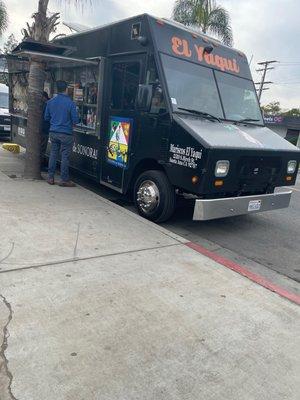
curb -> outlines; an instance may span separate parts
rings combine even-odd
[[[209,250],[208,250],[200,245],[193,242],[189,242],[185,244],[185,245],[195,251],[207,257],[229,269],[247,278],[253,282],[261,286],[298,305],[300,305],[300,296],[296,294],[292,293],[285,289],[279,286],[274,284],[262,276],[252,272],[246,268],[240,265]]]

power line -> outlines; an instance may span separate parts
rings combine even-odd
[[[282,63],[278,64],[278,67],[296,67],[300,65],[300,63],[283,63],[281,64]]]
[[[272,83],[275,85],[280,85],[278,86],[283,85],[299,85],[300,83],[300,82],[282,82],[280,83]]]
[[[265,81],[264,84],[272,84],[275,82],[269,81]],[[262,83],[260,82],[255,82],[255,85],[259,85]]]
[[[300,64],[300,60],[294,60],[292,61],[279,61],[279,64]]]
[[[271,64],[279,62],[275,60],[268,60],[270,61],[266,61],[260,62],[257,64],[263,67],[262,69],[258,69],[257,72],[262,72],[262,77],[260,82],[256,84],[259,84],[258,95],[258,97],[259,101],[260,101],[263,89],[264,90],[268,90],[268,88],[264,88],[265,85],[273,82],[267,82],[265,81],[266,75],[268,70],[274,69],[274,67],[269,67],[270,63]]]

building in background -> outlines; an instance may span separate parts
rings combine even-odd
[[[293,144],[300,147],[300,117],[296,117],[274,116],[270,116],[264,115],[264,119],[266,126]]]

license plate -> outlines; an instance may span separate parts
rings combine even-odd
[[[253,200],[249,201],[248,207],[248,211],[250,212],[252,211],[256,211],[260,210],[261,206],[261,200]]]
[[[4,126],[4,131],[10,131],[10,127],[8,126]]]

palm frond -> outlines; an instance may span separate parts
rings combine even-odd
[[[216,0],[176,0],[173,11],[173,19],[186,25],[202,31],[204,33],[210,32],[211,34],[215,35],[228,45],[232,45],[233,40],[229,14],[226,9],[217,5]]]
[[[73,6],[77,7],[82,11],[84,10],[84,6],[87,5],[92,6],[94,1],[95,0],[56,0],[56,4],[57,2],[61,7],[64,3],[65,6]]]
[[[6,7],[3,1],[0,1],[0,37],[6,29],[8,25],[8,16]]]
[[[210,13],[208,26],[211,33],[215,34],[216,35],[227,45],[232,46],[233,42],[233,38],[232,31],[230,24],[230,20],[229,13],[223,8],[219,6],[218,6]]]
[[[198,3],[202,3],[202,1],[200,0],[176,0],[173,11],[173,18],[174,20],[182,23],[185,25],[193,25],[195,22],[195,17],[196,9],[197,9],[199,5]]]

